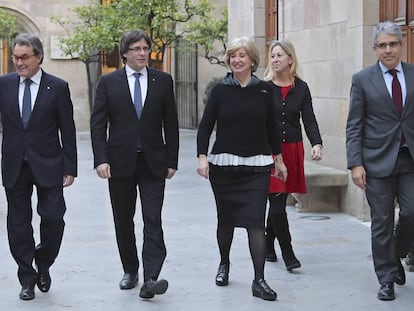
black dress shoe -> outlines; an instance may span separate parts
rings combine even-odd
[[[229,264],[220,264],[215,278],[215,282],[217,286],[227,286],[228,284],[229,268]]]
[[[399,285],[403,285],[407,282],[406,281],[405,271],[400,259],[401,258],[397,258],[398,273],[396,278],[395,283]]]
[[[27,285],[23,285],[21,290],[19,294],[19,298],[22,300],[31,300],[35,298],[34,287],[34,286]]]
[[[168,287],[168,281],[163,279],[159,280],[149,279],[147,282],[146,280],[140,290],[139,297],[148,299],[152,298],[156,295],[160,295],[165,293]]]
[[[38,272],[37,285],[38,287],[41,292],[48,292],[50,288],[51,284],[51,278],[49,273],[49,269],[44,269],[46,270],[41,269],[40,268]]]
[[[138,273],[125,273],[121,280],[119,284],[120,289],[123,290],[131,289],[135,287],[138,282]]]
[[[275,252],[271,253],[267,253],[265,256],[265,260],[269,262],[277,262],[277,256]]]
[[[252,290],[253,296],[261,298],[265,300],[273,301],[276,300],[277,296],[276,292],[271,289],[264,279],[260,279],[258,280],[253,280],[252,285]]]
[[[301,266],[301,262],[300,264],[299,260],[295,257],[293,258],[289,261],[285,262],[286,267],[287,271],[292,272],[293,269],[300,268]]]
[[[380,300],[394,300],[395,298],[394,286],[393,282],[385,282],[387,283],[382,283],[378,292],[377,298]]]
[[[282,251],[282,255],[287,271],[291,272],[294,269],[299,268],[301,267],[301,263],[299,261],[296,257],[290,244],[289,244],[285,246],[281,246]]]

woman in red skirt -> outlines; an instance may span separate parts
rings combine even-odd
[[[320,160],[322,155],[322,140],[312,106],[312,98],[307,83],[300,79],[297,74],[297,59],[293,45],[286,39],[272,42],[269,52],[269,61],[264,78],[271,85],[279,116],[283,158],[288,170],[288,175],[286,183],[277,178],[271,177],[269,193],[268,197],[270,205],[267,221],[266,235],[268,248],[266,260],[271,261],[277,260],[274,248],[274,239],[277,238],[282,252],[282,257],[289,272],[301,266],[292,249],[289,227],[286,211],[286,202],[289,193],[306,193],[306,187],[304,171],[304,151],[301,125],[300,120],[302,121],[306,134],[312,146],[311,156],[312,160]]]

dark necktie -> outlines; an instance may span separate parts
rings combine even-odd
[[[403,109],[403,105],[402,92],[401,85],[398,79],[397,74],[397,70],[395,69],[390,69],[388,72],[393,76],[392,85],[392,95],[393,101],[397,111],[398,111],[401,116],[401,114]],[[401,146],[405,144],[405,139],[403,135],[402,134],[400,144]]]
[[[392,96],[394,104],[396,108],[400,115],[401,115],[403,108],[403,103],[401,86],[399,81],[397,77],[397,70],[395,69],[390,69],[388,72],[393,76],[392,85]]]
[[[25,87],[23,96],[22,111],[22,119],[25,129],[30,118],[32,108],[31,101],[31,95],[30,86],[33,81],[30,79],[28,77],[25,81]]]
[[[140,83],[139,78],[141,74],[142,73],[134,73],[135,78],[134,95],[134,105],[136,112],[138,118],[140,118],[141,113],[142,109],[142,100]]]

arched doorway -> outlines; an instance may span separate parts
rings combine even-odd
[[[5,13],[16,17],[17,25],[17,31],[15,34],[11,34],[11,40],[14,38],[16,34],[21,33],[26,33],[24,32],[30,33],[39,34],[39,29],[31,19],[25,15],[17,11],[10,8],[0,6],[0,7]],[[0,38],[0,74],[4,74],[9,73],[15,71],[14,63],[11,60],[11,52],[12,54],[11,48],[12,42],[9,40]]]

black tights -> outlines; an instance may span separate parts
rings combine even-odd
[[[264,277],[265,248],[266,246],[265,237],[263,228],[247,228],[249,247],[254,269],[255,280],[263,279]],[[230,262],[229,255],[234,233],[234,227],[228,226],[219,225],[217,229],[217,238],[221,259],[220,264],[229,264]]]

